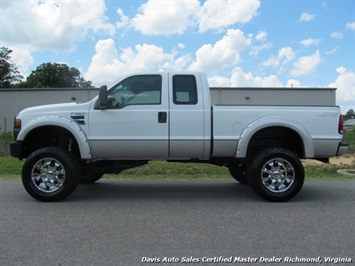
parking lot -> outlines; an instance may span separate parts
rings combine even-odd
[[[0,265],[178,265],[234,265],[248,263],[248,265],[283,263],[301,264],[303,258],[308,265],[317,264],[316,258],[324,265],[333,264],[335,259],[346,258],[353,261],[355,252],[355,232],[354,228],[355,208],[355,181],[306,181],[303,189],[297,197],[287,203],[271,203],[263,201],[256,196],[249,187],[241,185],[230,180],[214,180],[185,181],[159,180],[152,181],[108,180],[104,179],[93,185],[81,185],[66,201],[54,203],[41,203],[28,196],[19,180],[0,179]]]

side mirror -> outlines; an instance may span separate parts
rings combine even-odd
[[[108,97],[107,86],[105,85],[103,86],[101,86],[99,92],[99,107],[100,109],[104,109],[108,108]]]

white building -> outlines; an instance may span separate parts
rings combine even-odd
[[[26,108],[41,105],[58,103],[75,102],[80,103],[88,101],[92,99],[97,95],[99,89],[68,88],[54,89],[43,88],[39,89],[0,89],[0,122],[1,132],[9,132],[13,131],[13,127],[14,117],[22,110]]]

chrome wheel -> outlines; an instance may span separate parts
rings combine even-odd
[[[51,193],[59,190],[63,185],[66,177],[66,173],[64,168],[62,164],[57,160],[53,158],[44,158],[36,162],[32,169],[31,175],[31,179],[35,187],[39,190],[46,193]]]
[[[50,202],[62,200],[73,192],[78,185],[79,178],[81,174],[80,167],[77,159],[68,151],[58,147],[44,147],[35,151],[29,155],[24,164],[22,171],[22,182],[27,192],[34,198],[41,201]]]
[[[291,151],[284,148],[274,147],[263,149],[256,153],[251,164],[248,173],[248,180],[251,187],[257,194],[268,201],[277,202],[283,202],[292,198],[298,194],[302,187],[304,182],[304,169],[300,160],[296,154]]]
[[[295,180],[296,174],[294,169],[290,162],[284,159],[280,158],[273,158],[265,163],[261,170],[261,174],[262,184],[270,191],[274,193],[281,193],[287,191],[293,184]]]

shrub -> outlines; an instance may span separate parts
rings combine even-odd
[[[349,148],[348,152],[350,153],[354,153],[355,151],[355,126],[354,126],[349,130],[344,132],[343,138],[344,142],[349,144]]]

